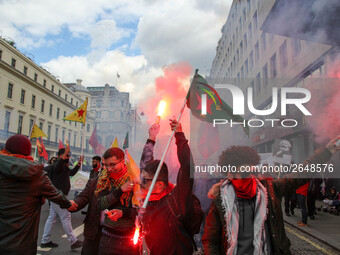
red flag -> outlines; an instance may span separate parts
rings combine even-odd
[[[95,125],[95,129],[94,129],[89,141],[89,143],[94,150],[95,154],[97,154],[102,155],[105,151],[106,150],[105,146],[104,146],[98,142],[97,136],[97,132],[96,127]]]
[[[96,149],[98,145],[97,133],[96,126],[95,127],[91,136],[89,140],[89,144],[91,145],[94,150],[96,150]]]
[[[38,155],[44,158],[44,159],[48,161],[48,154],[44,146],[42,138],[41,137],[39,141],[39,138],[37,138],[36,144],[38,152]]]
[[[58,150],[62,149],[60,148],[65,148],[63,144],[59,138],[59,146]]]

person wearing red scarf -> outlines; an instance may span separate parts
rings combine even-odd
[[[235,173],[229,172],[227,178],[219,183],[214,185],[208,193],[208,197],[213,199],[205,223],[204,234],[202,240],[205,254],[234,254],[238,255],[243,254],[270,254],[287,255],[291,254],[290,249],[290,242],[285,233],[281,204],[282,198],[288,191],[295,190],[299,187],[309,182],[309,178],[316,177],[310,172],[305,172],[297,174],[293,173],[285,175],[284,178],[279,179],[263,178],[259,180],[249,173],[244,172],[244,169],[252,169],[251,166],[258,165],[260,159],[258,154],[253,148],[246,146],[232,146],[221,153],[218,164],[221,166],[231,166],[237,169]],[[328,142],[327,146],[316,151],[315,154],[304,162],[305,165],[312,164],[320,164],[327,163],[330,159],[332,154],[340,150],[340,145],[336,144],[338,137]]]
[[[99,156],[95,156],[93,157],[92,158],[92,167],[93,167],[91,171],[90,170],[90,174],[89,178],[94,178],[98,176],[101,168],[101,157]]]
[[[62,191],[57,190],[52,184],[46,173],[42,164],[33,161],[31,154],[31,143],[28,138],[22,135],[13,135],[6,142],[5,149],[0,152],[0,248],[0,254],[17,255],[37,255],[37,242],[41,209],[42,204],[46,198],[57,204],[62,208],[69,208],[71,205],[70,201],[66,198]]]

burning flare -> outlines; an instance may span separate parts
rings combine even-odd
[[[140,228],[137,224],[135,231],[133,239],[133,244],[136,245],[138,243],[139,237]]]
[[[158,106],[158,112],[156,120],[156,124],[159,124],[161,118],[164,113],[165,113],[166,103],[164,100],[161,100]]]

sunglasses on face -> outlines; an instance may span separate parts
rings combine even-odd
[[[102,165],[107,169],[112,169],[117,165],[123,161],[123,160],[120,161],[116,163],[104,164]]]
[[[141,184],[145,185],[146,183],[153,180],[152,178],[148,178],[140,177],[140,180]],[[164,180],[156,180],[159,181],[163,181],[164,183]]]

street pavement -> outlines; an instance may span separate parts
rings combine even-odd
[[[308,225],[304,227],[299,227],[297,223],[301,221],[301,209],[294,209],[295,215],[288,217],[284,214],[284,218],[286,230],[286,232],[292,244],[291,250],[293,254],[327,254],[331,255],[336,254],[340,254],[340,217],[326,212],[319,211],[318,210],[314,220],[311,220],[308,216]],[[321,205],[322,201],[317,201],[317,207]]]
[[[304,227],[300,227],[296,224],[301,220],[301,209],[295,209],[295,215],[288,217],[284,215],[286,233],[292,243],[291,248],[292,254],[301,255],[320,255],[318,254],[335,255],[340,254],[340,216],[336,216],[328,213],[317,211],[316,219],[312,220],[308,219],[308,226]],[[73,255],[80,254],[81,248],[72,251],[70,247],[71,246],[67,239],[59,218],[54,227],[52,234],[52,241],[58,243],[60,247],[54,248],[41,248],[40,245],[45,223],[49,213],[48,203],[46,202],[42,207],[38,239],[38,250],[37,254],[42,255]],[[83,240],[83,221],[85,217],[80,211],[76,213],[72,213],[72,224],[75,234],[79,240]],[[73,192],[70,192],[69,198],[73,199]],[[85,207],[82,211],[86,211]],[[200,255],[204,253],[196,253]]]

